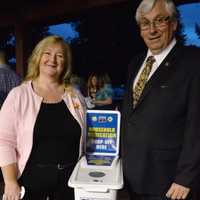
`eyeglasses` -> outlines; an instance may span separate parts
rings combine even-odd
[[[141,20],[140,25],[139,23],[141,30],[149,30],[151,27],[151,23],[155,28],[159,28],[166,27],[169,20],[170,20],[170,16],[166,16],[168,17],[159,17],[152,21],[152,22],[146,19]]]

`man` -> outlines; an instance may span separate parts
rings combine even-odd
[[[174,36],[177,28],[176,9],[172,0],[143,0],[140,4],[136,12],[136,20],[139,26],[141,36],[148,48],[148,53],[135,57],[130,65],[127,89],[124,100],[122,116],[122,146],[123,166],[126,183],[132,200],[154,200],[175,199],[191,199],[191,194],[194,189],[200,170],[200,63],[197,58],[200,54],[197,49],[190,47],[183,47],[177,42]]]
[[[10,69],[10,66],[6,64],[7,62],[5,61],[7,61],[5,52],[2,50],[0,50],[0,108],[4,101],[7,96],[7,95],[12,88],[20,84],[20,78],[14,71]],[[3,179],[1,171],[0,172],[0,194],[2,193],[3,189],[3,182],[2,184]]]
[[[7,63],[6,56],[5,52],[2,50],[0,50],[0,108],[3,103],[5,99],[6,98],[9,91],[14,87],[20,84],[20,79],[18,75],[12,70],[9,68],[11,67],[6,64]]]

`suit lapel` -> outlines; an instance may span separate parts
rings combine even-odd
[[[127,88],[129,92],[128,93],[128,99],[127,103],[129,108],[129,111],[133,112],[133,92],[132,94],[133,87],[133,83],[142,64],[144,60],[145,56],[145,54],[138,56],[136,61],[135,62],[130,64],[129,71],[129,77],[131,77],[127,79],[131,81],[128,84],[128,88]]]
[[[144,89],[138,102],[136,106],[136,108],[138,107],[145,98],[150,92],[152,88],[156,86],[161,85],[169,78],[171,73],[174,72],[173,66],[174,67],[175,67],[178,60],[176,59],[177,57],[180,58],[179,55],[181,53],[180,48],[181,47],[177,44],[170,52],[157,69],[149,80],[146,84]]]

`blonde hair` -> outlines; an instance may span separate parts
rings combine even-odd
[[[71,73],[71,50],[69,44],[66,43],[63,38],[59,36],[54,35],[52,36],[48,36],[46,37],[37,44],[28,60],[28,69],[27,74],[25,78],[25,81],[32,80],[34,80],[39,76],[40,70],[39,66],[41,58],[43,54],[43,53],[48,46],[52,44],[61,44],[63,48],[64,52],[64,70],[60,78],[60,82],[68,84],[70,79]]]

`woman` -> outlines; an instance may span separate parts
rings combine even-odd
[[[96,93],[95,98],[92,102],[95,106],[95,109],[114,109],[113,106],[113,96],[114,92],[112,88],[110,77],[109,78],[108,74],[103,74],[98,76],[98,82],[99,88]]]
[[[67,45],[61,37],[55,36],[49,36],[39,42],[33,51],[28,63],[28,72],[24,82],[10,92],[2,107],[0,114],[0,164],[3,174],[5,184],[4,195],[4,199],[9,200],[19,200],[21,184],[25,187],[25,200],[33,200],[54,199],[58,200],[69,199],[74,199],[73,194],[73,190],[66,185],[71,172],[81,154],[81,143],[83,135],[85,110],[84,100],[80,93],[74,88],[66,84],[70,78],[71,66],[71,55],[69,45]]]
[[[96,96],[96,93],[98,89],[98,79],[96,74],[91,74],[88,79],[87,87],[88,97],[91,97],[92,100],[95,100]]]

